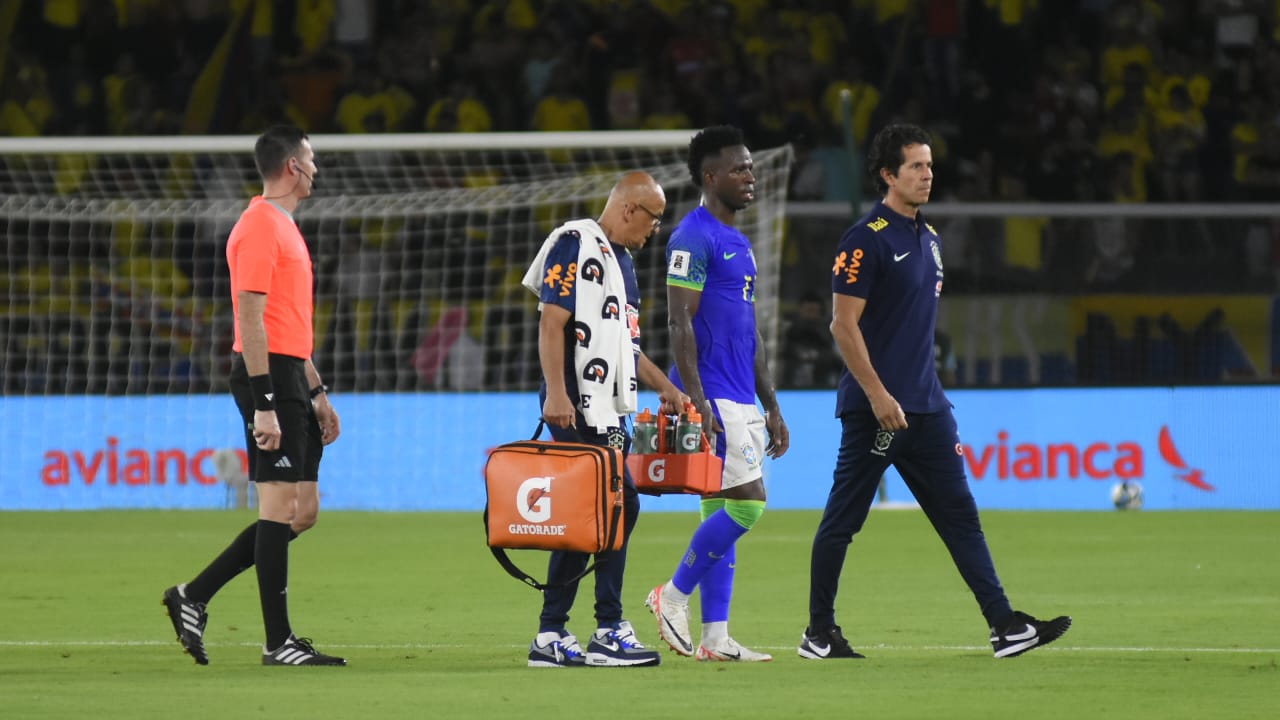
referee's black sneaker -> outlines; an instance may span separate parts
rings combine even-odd
[[[1020,611],[1016,611],[1004,629],[991,628],[990,640],[996,658],[1014,657],[1051,642],[1062,636],[1071,627],[1072,619],[1068,616],[1061,616],[1045,621],[1039,620]]]
[[[262,661],[264,665],[275,665],[298,666],[306,665],[323,666],[343,666],[347,664],[344,658],[322,654],[313,647],[309,638],[301,638],[292,635],[277,649],[273,651],[264,650]]]
[[[179,641],[186,653],[192,656],[197,664],[206,666],[209,662],[203,641],[203,634],[208,621],[205,603],[190,602],[184,595],[185,584],[171,587],[164,591],[162,602],[166,608]]]
[[[813,660],[844,659],[860,659],[866,657],[852,648],[843,636],[841,628],[835,624],[825,628],[817,629],[810,627],[804,631],[798,653],[800,657]]]

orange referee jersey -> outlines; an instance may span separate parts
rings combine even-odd
[[[238,296],[240,291],[263,293],[267,296],[264,319],[269,353],[280,354],[306,359],[311,357],[313,350],[313,267],[311,258],[302,235],[291,216],[278,206],[255,195],[230,233],[226,251],[230,274],[235,326],[234,350],[241,353],[243,349],[238,313]]]

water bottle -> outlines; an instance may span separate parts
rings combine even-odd
[[[656,419],[649,409],[645,409],[636,415],[634,423],[633,444],[633,452],[639,454],[653,454],[659,452],[659,445],[658,428]]]
[[[698,453],[701,449],[702,427],[702,417],[696,410],[690,410],[681,416],[677,428],[677,445],[674,451],[678,453]]]
[[[659,452],[664,454],[676,452],[676,433],[678,416],[670,415],[661,412],[658,417]]]

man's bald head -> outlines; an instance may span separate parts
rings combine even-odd
[[[612,241],[631,249],[640,249],[649,238],[656,234],[666,207],[665,193],[659,184],[649,173],[642,171],[631,171],[622,176],[611,191],[599,221],[601,226]]]
[[[615,198],[623,202],[638,202],[644,204],[656,204],[661,201],[665,208],[665,195],[661,187],[649,173],[642,171],[631,171],[622,176],[611,191],[610,200]]]

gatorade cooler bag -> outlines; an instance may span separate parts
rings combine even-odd
[[[680,493],[705,495],[721,491],[722,460],[713,453],[704,434],[699,452],[690,453],[630,454],[627,459],[627,465],[635,482],[638,492],[653,495]]]
[[[624,537],[621,527],[623,510],[623,455],[619,449],[583,443],[537,441],[544,425],[540,423],[531,440],[508,443],[495,448],[490,454],[485,467],[487,502],[484,515],[487,543],[499,563],[514,577],[540,590],[549,586],[534,579],[515,566],[504,549],[533,549],[571,551],[590,553],[621,549]],[[572,580],[577,580],[595,568],[593,564]]]

